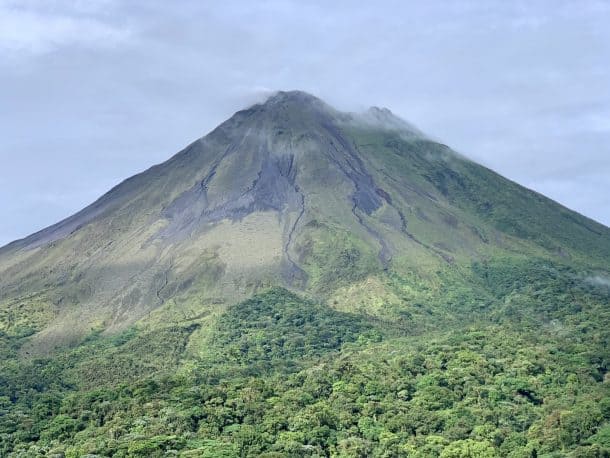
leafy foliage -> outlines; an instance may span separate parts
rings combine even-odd
[[[210,355],[214,361],[226,364],[233,362],[240,366],[245,366],[253,374],[276,365],[286,366],[298,363],[298,359],[316,357],[330,351],[340,349],[343,343],[352,342],[366,335],[372,338],[381,338],[371,324],[361,317],[347,313],[343,313],[301,298],[281,288],[274,288],[266,292],[229,308],[219,319],[210,333]]]
[[[134,329],[112,338],[94,334],[83,345],[48,359],[20,361],[16,351],[27,336],[7,336],[10,357],[2,363],[0,390],[0,453],[7,456],[61,455],[75,457],[89,454],[120,457],[159,456],[211,456],[462,457],[609,456],[610,401],[608,383],[608,318],[610,300],[607,289],[593,287],[572,267],[521,258],[475,263],[466,281],[452,295],[443,290],[412,320],[430,331],[409,334],[371,316],[340,312],[277,287],[230,307],[205,329],[195,324],[149,331]],[[400,291],[401,276],[390,282]],[[203,340],[188,337],[203,332]],[[478,308],[478,319],[470,312]]]

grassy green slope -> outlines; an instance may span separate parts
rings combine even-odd
[[[360,128],[347,131],[380,181],[389,184],[409,216],[408,221],[413,221],[413,232],[424,240],[434,242],[432,235],[458,250],[481,245],[497,249],[542,254],[555,259],[579,262],[583,264],[607,267],[610,256],[610,229],[515,183],[476,163],[459,156],[444,145],[421,138],[405,138],[398,132],[373,130]]]

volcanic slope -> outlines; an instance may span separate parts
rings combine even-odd
[[[473,262],[501,256],[534,256],[604,267],[610,257],[609,229],[518,185],[452,152],[448,147],[430,140],[386,109],[373,108],[359,115],[338,112],[317,98],[302,92],[279,92],[264,103],[242,111],[165,162],[127,180],[76,215],[0,250],[0,300],[5,303],[32,297],[45,311],[35,341],[45,348],[76,342],[93,329],[116,331],[127,327],[165,305],[180,310],[186,319],[206,309],[242,300],[261,288],[277,285],[341,303],[375,285],[384,297],[397,295],[381,280],[389,275],[423,278],[422,283],[435,283],[438,270],[458,275]]]

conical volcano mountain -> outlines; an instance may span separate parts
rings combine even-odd
[[[0,256],[0,283],[3,301],[34,293],[53,310],[54,317],[38,336],[43,347],[77,340],[96,327],[111,331],[125,328],[171,300],[177,308],[197,297],[198,306],[236,302],[267,286],[279,285],[329,300],[342,288],[381,278],[389,272],[427,276],[440,269],[458,270],[463,266],[504,253],[537,255],[553,259],[573,259],[603,265],[610,257],[610,230],[510,181],[462,157],[445,146],[429,139],[386,109],[372,108],[363,114],[340,113],[308,93],[279,92],[264,103],[239,112],[210,133],[165,162],[123,182],[84,210],[57,224],[2,249]]]
[[[5,359],[0,374],[0,400],[6,395],[6,416],[0,422],[0,455],[44,449],[71,456],[164,456],[172,450],[193,451],[193,456],[528,456],[561,450],[605,450],[608,434],[608,349],[610,321],[610,229],[513,182],[438,143],[385,108],[372,108],[363,113],[342,113],[306,92],[278,92],[266,101],[239,112],[165,162],[127,179],[82,211],[50,227],[0,249],[0,351]]]

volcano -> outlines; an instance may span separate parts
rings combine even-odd
[[[610,255],[610,229],[515,183],[451,150],[384,108],[373,107],[363,113],[343,113],[304,91],[278,92],[263,103],[242,110],[168,160],[122,182],[85,209],[52,226],[0,249],[0,311],[7,355],[24,366],[39,358],[56,362],[59,355],[74,354],[94,342],[107,342],[136,331],[148,339],[136,352],[167,343],[161,369],[154,363],[125,378],[134,381],[180,366],[186,359],[200,355],[203,342],[217,352],[204,358],[211,366],[229,358],[214,342],[230,347],[251,331],[267,329],[273,321],[293,326],[284,316],[298,309],[301,326],[286,333],[323,326],[319,321],[337,323],[332,332],[316,336],[312,349],[334,342],[333,351],[339,351],[343,342],[377,334],[382,342],[472,328],[482,321],[502,329],[565,326],[581,314],[607,312],[608,299],[601,279],[607,278]],[[528,384],[513,389],[514,397],[538,405],[544,403]],[[598,360],[582,363],[603,379],[608,359],[592,350]],[[286,350],[274,360],[323,356]],[[179,342],[154,334],[179,329]],[[276,298],[271,310],[261,306],[260,295]],[[207,434],[235,444],[221,428]],[[601,342],[608,337],[594,325],[588,329]],[[381,439],[353,433],[372,447]],[[79,371],[74,383],[80,386],[85,375]],[[310,441],[313,450],[332,450]],[[458,440],[474,440],[469,434]]]

